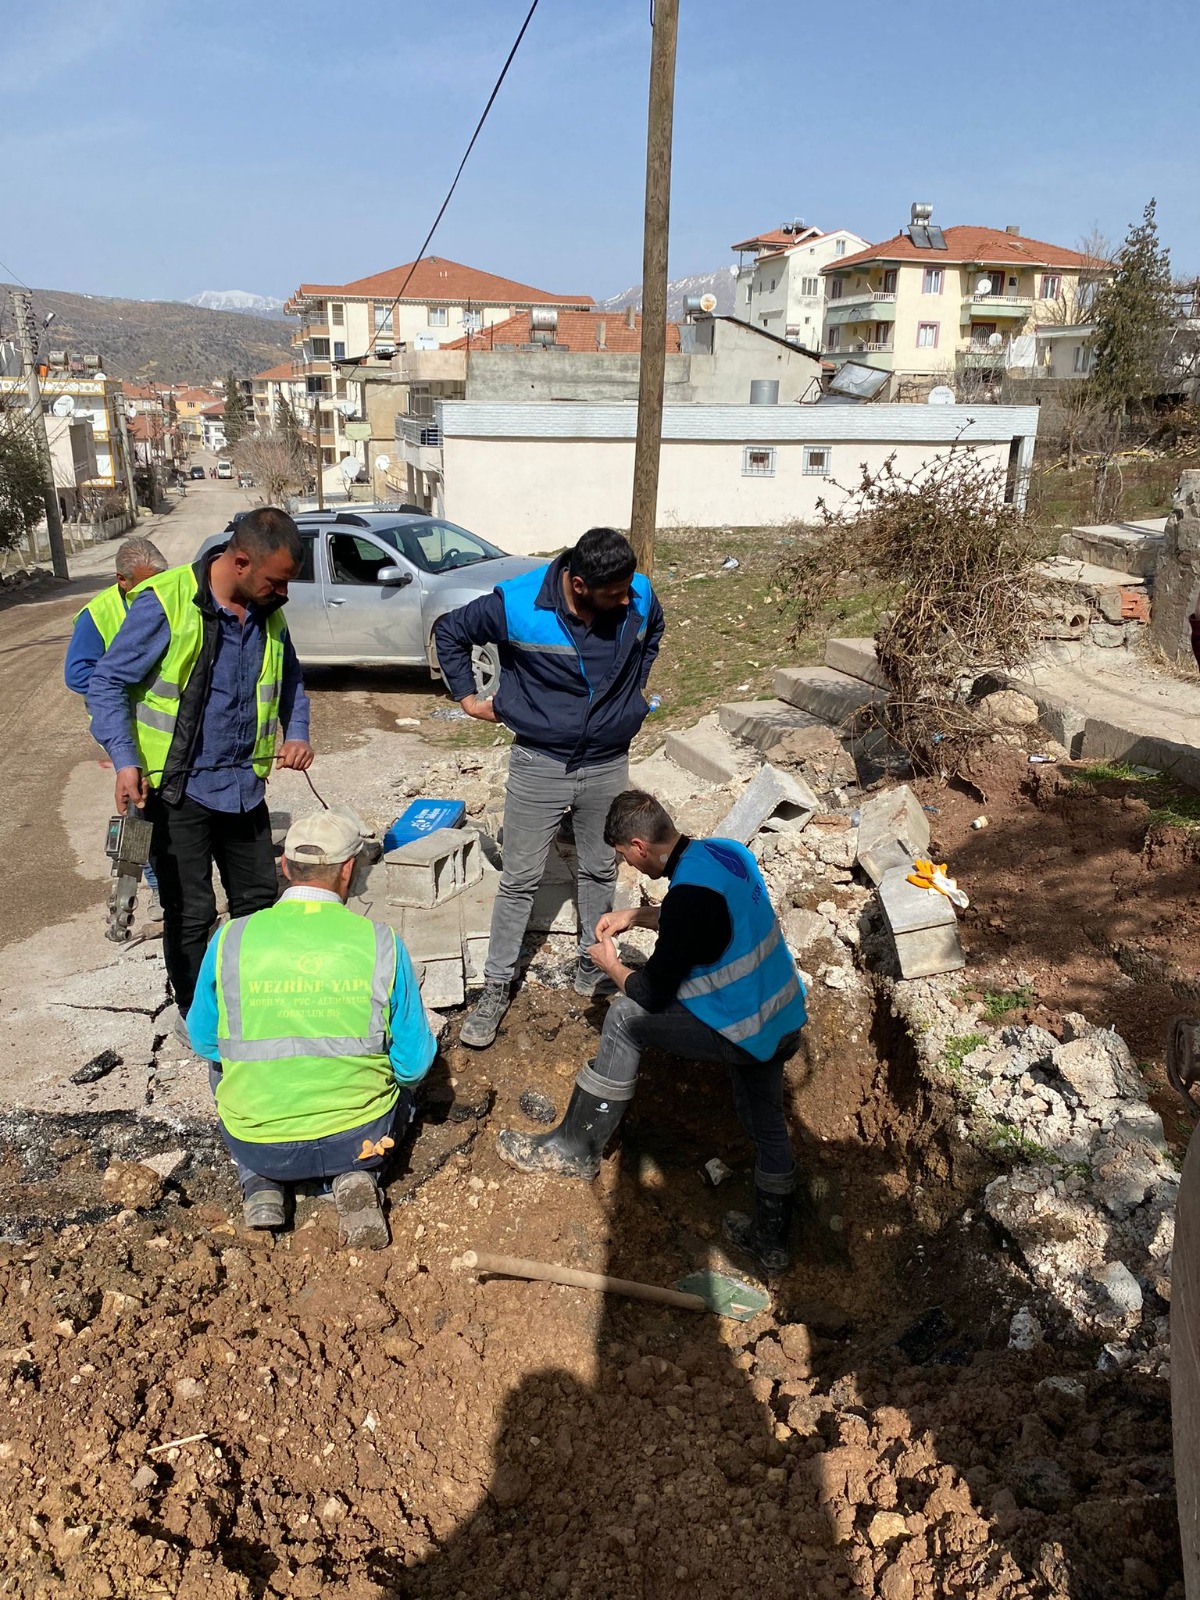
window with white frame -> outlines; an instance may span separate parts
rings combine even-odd
[[[773,477],[775,473],[775,447],[755,446],[749,445],[743,449],[742,476],[760,476]]]
[[[816,297],[819,292],[819,280],[815,277],[804,277],[801,281],[801,295],[804,297]]]
[[[844,281],[839,278],[832,278],[829,283],[829,298],[836,301],[842,297],[844,285]]]
[[[434,327],[448,327],[448,307],[429,306],[427,314],[428,318],[428,325]]]
[[[393,307],[389,305],[375,305],[373,315],[374,328],[376,335],[386,334],[391,336],[393,332]]]
[[[802,470],[804,475],[814,475],[826,477],[830,475],[831,467],[831,451],[829,447],[819,446],[805,446],[803,453],[803,466]]]
[[[826,333],[826,349],[831,352],[837,351],[840,347],[840,327],[835,326],[829,328]]]
[[[1042,300],[1052,300],[1058,298],[1061,290],[1061,274],[1043,274],[1041,282],[1040,296]]]
[[[331,303],[330,308],[331,326],[344,326],[344,303]]]
[[[884,292],[895,293],[897,288],[897,269],[892,268],[884,270],[882,282],[882,287]]]
[[[835,244],[835,256],[840,257],[844,256],[846,252],[846,240],[837,240]]]
[[[1092,347],[1084,345],[1078,345],[1074,352],[1074,362],[1073,369],[1076,374],[1086,375],[1091,372],[1093,354]]]
[[[312,359],[328,359],[330,352],[330,340],[322,336],[311,339]]]
[[[917,348],[934,348],[938,347],[939,324],[935,322],[922,322],[917,325]]]
[[[922,293],[927,294],[941,294],[943,283],[943,269],[928,267],[924,271],[923,276]]]

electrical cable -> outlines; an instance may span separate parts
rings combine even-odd
[[[243,761],[205,765],[193,765],[173,770],[171,774],[172,778],[189,776],[201,773],[238,770],[253,765],[252,758],[247,758]],[[316,799],[324,809],[330,809],[329,804],[315,787],[307,769],[299,769]],[[160,769],[154,772],[143,772],[143,778],[154,777],[163,778],[166,769]],[[271,759],[277,763],[282,760],[282,753],[278,753]],[[298,770],[293,768],[280,770]]]
[[[431,227],[398,292],[392,302],[385,321],[390,323],[412,277],[425,254],[452,198],[467,162],[540,1],[532,0],[529,10],[510,50],[469,142],[450,186]],[[377,326],[372,332],[365,354],[370,355],[382,330]]]

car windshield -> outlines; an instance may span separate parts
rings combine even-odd
[[[395,547],[414,565],[426,573],[437,574],[495,559],[503,559],[506,553],[465,529],[449,522],[435,519],[383,528],[372,528],[371,532]]]

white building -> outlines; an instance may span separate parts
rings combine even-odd
[[[820,500],[835,510],[866,470],[874,473],[891,457],[899,474],[912,476],[953,447],[971,450],[998,472],[1007,498],[1022,504],[1040,415],[1036,406],[821,405],[694,405],[665,407],[657,509],[659,528],[781,525],[818,520]],[[519,555],[555,551],[592,525],[629,527],[637,408],[630,404],[490,404],[448,400],[440,404],[426,444],[441,487],[440,513]]]
[[[735,294],[735,315],[779,337],[791,339],[815,351],[820,348],[825,302],[825,284],[821,270],[868,247],[868,241],[843,228],[829,233],[796,221],[732,245],[732,249],[740,256]]]

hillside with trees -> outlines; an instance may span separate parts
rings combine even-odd
[[[210,382],[230,372],[241,378],[280,363],[289,354],[293,323],[234,312],[211,310],[178,302],[129,300],[34,289],[33,304],[39,323],[52,310],[56,319],[42,336],[43,352],[53,347],[100,354],[106,374],[117,379],[149,378],[162,382]],[[0,285],[0,338],[13,337],[12,314],[7,285]]]

